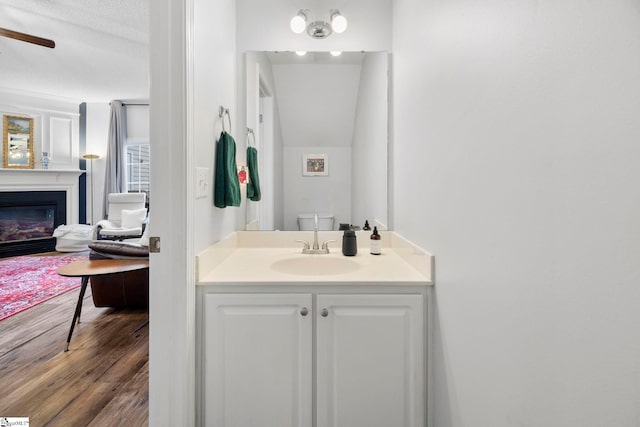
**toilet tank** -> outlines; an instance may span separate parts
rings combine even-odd
[[[304,231],[313,231],[315,223],[314,218],[314,214],[298,214],[298,218],[297,218],[299,230]],[[318,230],[326,231],[334,229],[334,216],[331,214],[318,214]]]

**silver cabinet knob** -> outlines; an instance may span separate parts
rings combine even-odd
[[[325,308],[324,307],[321,311],[321,316],[323,317],[327,317],[329,313],[327,309]]]
[[[305,307],[303,307],[300,312],[300,313],[302,316],[306,316],[308,313],[308,309]]]

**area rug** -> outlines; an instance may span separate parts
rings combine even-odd
[[[81,260],[87,260],[89,256],[88,251],[79,253],[54,255],[31,255],[0,259],[0,321],[11,316],[64,293],[80,287],[81,283],[80,277],[64,277],[57,274],[57,270],[60,266]]]

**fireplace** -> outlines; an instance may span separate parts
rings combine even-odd
[[[0,258],[21,255],[55,251],[55,240],[52,236],[54,230],[60,225],[64,224],[66,220],[66,191],[11,191],[7,192],[0,192]]]

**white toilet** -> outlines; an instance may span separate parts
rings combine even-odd
[[[315,220],[314,218],[315,214],[298,214],[297,220],[299,230],[304,231],[313,231],[315,226]],[[318,230],[326,231],[334,229],[334,216],[331,214],[318,214]]]

